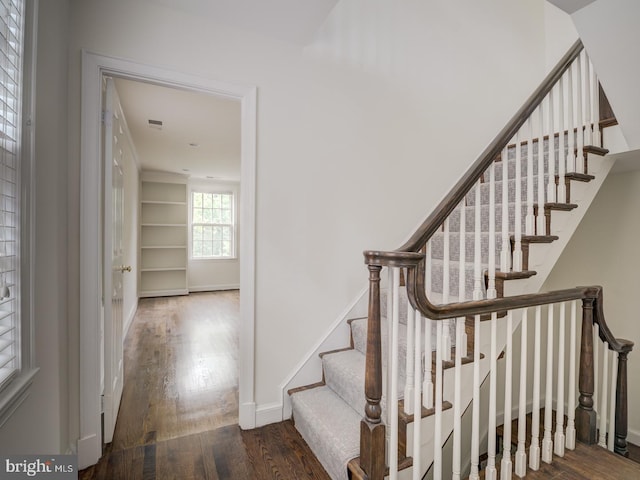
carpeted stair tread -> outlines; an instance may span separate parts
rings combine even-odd
[[[327,386],[296,392],[291,397],[293,408],[295,426],[316,456],[320,461],[332,479],[339,480],[347,480],[347,463],[353,458],[359,456],[360,442],[360,423],[363,413],[357,411],[352,408]]]

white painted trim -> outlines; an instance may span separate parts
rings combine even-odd
[[[283,420],[283,407],[282,403],[278,402],[271,403],[259,406],[256,408],[255,417],[256,427],[259,427],[270,424],[280,422]]]
[[[236,290],[240,289],[240,284],[223,284],[221,285],[197,286],[189,287],[189,292],[198,292],[217,291],[232,290]]]
[[[255,272],[255,215],[257,90],[255,86],[232,84],[83,51],[82,56],[80,194],[80,360],[80,428],[78,444],[78,468],[84,468],[97,462],[101,455],[100,392],[100,373],[98,320],[101,314],[100,267],[99,263],[101,237],[100,195],[102,183],[100,144],[101,81],[103,74],[136,80],[144,80],[167,86],[237,99],[241,101],[241,201],[240,222],[243,227],[240,249],[242,259],[240,269],[241,273],[239,382],[240,424],[241,428],[253,428],[255,421],[254,392]]]
[[[132,307],[127,315],[124,325],[123,330],[123,338],[127,338],[126,337],[135,317],[136,311],[137,313],[138,303],[138,298],[136,298]]]
[[[290,398],[287,392],[289,389],[298,387],[321,381],[322,377],[322,369],[320,360],[318,354],[324,351],[332,350],[349,346],[349,327],[346,323],[347,319],[351,317],[351,313],[367,294],[369,289],[368,284],[359,293],[338,316],[331,325],[328,330],[312,348],[307,353],[280,385],[282,401],[282,413],[280,421],[291,417],[292,411]]]
[[[635,430],[631,429],[628,429],[627,437],[627,441],[632,443],[637,446],[639,446],[640,444],[640,431]]]
[[[185,287],[185,289],[160,290],[147,291],[143,291],[138,294],[139,298],[151,297],[172,296],[186,295],[190,292]]]
[[[36,374],[39,370],[39,368],[35,368],[18,376],[9,383],[0,403],[0,427],[2,427],[5,423],[30,394],[30,389]]]

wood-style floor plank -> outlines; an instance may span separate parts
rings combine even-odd
[[[242,432],[237,424],[238,401],[237,372],[239,312],[238,291],[192,294],[188,296],[146,299],[140,301],[139,308],[125,343],[125,380],[122,400],[113,441],[98,464],[80,472],[80,480],[160,480],[311,479],[328,480],[328,476],[290,421]]]

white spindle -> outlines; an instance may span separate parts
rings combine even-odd
[[[509,192],[508,188],[509,184],[508,179],[508,147],[505,147],[502,152],[502,205],[501,247],[500,258],[500,270],[503,272],[508,272],[511,268],[511,248],[509,234]],[[516,144],[516,149],[518,148]]]
[[[598,146],[602,146],[601,139],[601,135],[599,123],[600,119],[600,115],[599,92],[599,81],[592,63],[591,65],[591,71],[593,76],[592,80],[593,86],[593,94],[592,107],[593,115],[592,119],[593,123],[593,145]]]
[[[554,453],[560,457],[564,457],[565,447],[564,420],[564,401],[565,353],[565,303],[560,303],[559,320],[558,354],[557,377],[557,390],[556,413],[556,430],[554,440]]]
[[[460,227],[459,231],[460,235],[459,240],[459,274],[458,297],[461,302],[466,300],[466,220],[465,203],[463,199],[460,206],[461,211],[460,222]],[[460,350],[461,357],[467,357],[467,336],[465,330],[463,329],[460,340],[456,339],[456,351]]]
[[[421,328],[422,324],[422,316],[417,309],[415,313],[414,330],[415,328],[414,336],[416,340],[414,348],[414,369],[416,376],[413,404],[417,406],[415,410],[420,412],[421,398],[421,372],[422,350],[420,342],[422,334]],[[421,422],[418,415],[413,424],[413,443],[414,447],[418,452],[421,444]],[[413,480],[421,480],[421,455],[413,455]],[[425,345],[425,351],[430,351],[430,345]],[[407,350],[407,356],[410,356],[410,350]]]
[[[475,197],[475,206],[474,211],[475,215],[474,222],[474,283],[473,300],[478,300],[482,299],[482,275],[481,252],[481,188],[482,184],[479,180],[476,186]]]
[[[609,426],[607,447],[610,451],[614,451],[615,435],[615,426],[616,404],[616,391],[617,369],[617,357],[616,352],[612,352],[611,371],[610,397],[609,418]]]
[[[474,319],[474,351],[473,374],[473,394],[472,417],[471,452],[471,463],[469,480],[479,480],[479,457],[480,431],[479,427],[480,423],[480,315],[476,315]]]
[[[526,452],[525,448],[526,436],[526,427],[527,401],[526,394],[527,374],[528,316],[528,309],[522,310],[521,331],[521,349],[520,368],[519,401],[518,430],[518,444],[515,456],[515,472],[517,476],[522,477],[526,476]]]
[[[489,170],[490,179],[489,194],[489,234],[488,271],[488,276],[487,299],[495,299],[497,295],[495,282],[496,264],[496,240],[495,235],[496,231],[495,226],[496,217],[495,213],[495,163],[491,163]]]
[[[581,173],[586,173],[584,170],[584,153],[583,149],[584,145],[584,126],[583,105],[582,82],[582,66],[581,55],[579,55],[576,60],[576,90],[577,112],[577,130],[576,139],[577,143],[576,150],[576,172]]]
[[[584,52],[585,84],[585,145],[593,145],[592,122],[593,120],[591,104],[592,106],[591,78],[590,65],[589,59]]]
[[[531,116],[527,121],[527,132],[528,132],[526,149],[527,163],[527,212],[525,220],[525,230],[527,236],[535,235],[534,198],[534,175],[533,148],[533,124]]]
[[[457,347],[462,343],[462,334],[464,330],[464,319],[460,318],[456,320],[456,349],[455,362],[454,385],[454,400],[453,404],[454,410],[453,449],[452,480],[460,480],[461,476],[461,434],[462,433],[461,422],[462,414],[461,387],[462,360],[461,349]]]
[[[554,100],[554,89],[552,88],[548,95],[548,155],[548,168],[547,191],[547,201],[554,204],[557,200],[556,195],[555,172],[555,138],[554,117],[555,113]]]
[[[504,411],[504,417],[503,456],[501,462],[501,480],[511,480],[512,476],[511,443],[511,430],[512,390],[512,335],[513,326],[512,311],[508,311],[507,318],[506,346],[505,361]]]
[[[544,121],[543,102],[541,102],[538,108],[539,131],[538,142],[537,170],[538,174],[537,203],[536,234],[539,235],[546,235],[546,224],[544,212],[545,194],[544,163]]]
[[[444,232],[443,273],[443,289],[442,300],[443,304],[449,303],[450,285],[450,237],[449,220],[448,218],[444,220],[443,228]],[[450,322],[449,320],[444,320],[442,340],[443,344],[443,361],[451,361],[451,349]],[[458,273],[462,275],[464,271]]]
[[[424,335],[425,339],[424,360],[424,373],[422,391],[423,391],[422,404],[424,407],[429,409],[433,408],[433,392],[432,369],[432,321],[425,317],[425,328]],[[431,268],[432,264],[431,255],[432,250],[431,245],[431,239],[426,244],[426,289],[428,294],[432,292],[431,283]]]
[[[436,375],[435,392],[434,447],[434,452],[433,475],[434,480],[440,480],[442,477],[442,383],[443,379],[442,364],[442,339],[443,321],[437,321],[437,330],[436,354],[435,371]]]
[[[607,416],[608,410],[607,403],[608,399],[607,397],[608,371],[608,360],[609,356],[608,351],[608,342],[603,342],[603,364],[602,387],[601,391],[602,393],[601,412],[599,430],[599,440],[598,445],[604,448],[607,448],[606,440],[607,430]]]
[[[496,480],[497,474],[495,459],[496,459],[496,423],[497,401],[497,354],[497,313],[492,311],[491,318],[491,336],[490,359],[490,381],[489,404],[488,427],[488,454],[487,465],[485,471],[485,480]]]
[[[575,422],[576,394],[576,346],[577,342],[576,323],[576,318],[577,312],[576,301],[571,301],[570,326],[570,339],[569,344],[570,348],[569,355],[569,382],[567,405],[567,414],[566,443],[566,449],[575,450],[575,441],[576,437]]]
[[[432,255],[431,240],[428,240],[425,246],[425,288],[428,298],[430,298],[433,290],[432,287]]]
[[[568,114],[568,148],[567,167],[567,171],[572,172],[576,171],[575,133],[574,128],[576,124],[574,116],[574,106],[573,73],[575,62],[569,66],[567,73],[568,73],[568,96],[567,100]]]
[[[534,354],[533,391],[532,424],[532,435],[529,456],[529,467],[533,470],[538,470],[540,466],[540,444],[539,440],[540,418],[540,365],[541,343],[541,307],[537,306],[535,311]]]
[[[418,344],[420,340],[419,336],[414,342],[414,328],[415,314],[410,308],[407,316],[406,355],[405,362],[406,378],[405,383],[403,408],[405,413],[410,415],[414,413],[414,405],[413,401],[414,397],[414,387],[415,383],[414,364],[411,354],[414,350],[414,343]]]
[[[516,148],[515,163],[515,204],[514,231],[513,266],[513,270],[517,272],[522,271],[522,214],[522,176],[521,172],[522,168],[521,163],[522,160],[521,155],[522,146],[520,140],[520,135],[519,131],[515,138]]]
[[[393,294],[391,327],[391,335],[389,339],[390,362],[388,364],[390,367],[390,377],[388,399],[389,420],[390,432],[389,445],[397,446],[398,442],[398,339],[399,321],[399,298],[400,268],[393,268]],[[398,452],[397,448],[389,448],[389,480],[397,480],[398,464]]]
[[[565,175],[566,169],[565,138],[565,123],[564,100],[564,75],[559,79],[558,88],[558,113],[559,123],[558,127],[559,133],[558,175],[557,196],[559,203],[567,202],[566,195]]]
[[[545,399],[544,426],[544,435],[542,443],[542,460],[546,463],[551,463],[553,454],[552,421],[552,405],[553,359],[554,343],[553,339],[554,321],[554,308],[551,303],[548,307],[548,319],[547,342],[546,349],[547,353]]]

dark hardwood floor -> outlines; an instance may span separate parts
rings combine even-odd
[[[238,335],[239,295],[238,290],[208,293],[193,293],[188,296],[140,299],[138,311],[125,342],[125,379],[122,399],[113,441],[106,446],[105,453],[98,464],[80,472],[80,480],[250,479],[328,479],[328,476],[290,421],[242,432],[238,426]]]

